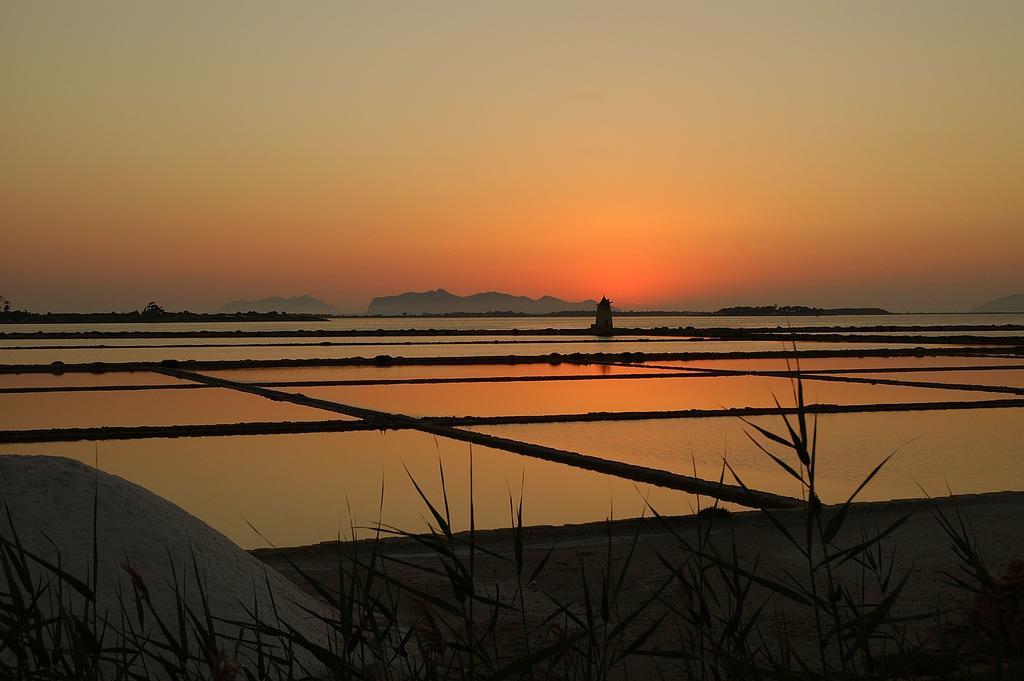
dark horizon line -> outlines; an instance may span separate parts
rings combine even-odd
[[[45,323],[63,323],[61,319],[70,322],[97,323],[138,320],[153,323],[171,323],[191,320],[210,321],[320,321],[331,319],[420,319],[593,317],[594,310],[571,310],[551,312],[518,312],[514,311],[415,313],[360,313],[356,312],[314,313],[275,311],[265,312],[252,311],[231,313],[179,311],[156,315],[145,315],[138,311],[113,312],[33,312],[18,310],[0,314],[0,324]],[[892,311],[879,308],[809,308],[802,312],[735,312],[683,310],[614,310],[617,317],[719,317],[738,316],[763,317],[891,316],[986,315],[1018,315],[1023,313],[1010,311],[994,311],[990,312],[965,310],[927,311]]]
[[[162,311],[154,314],[137,310],[94,312],[33,312],[25,310],[0,311],[0,323],[34,323],[87,322],[91,320],[97,323],[136,320],[144,322],[178,322],[192,320],[217,321],[314,321],[330,319],[487,318],[529,318],[592,317],[595,311],[591,309],[542,312],[520,312],[511,310],[431,312],[379,313],[334,312],[330,313],[274,311],[261,312],[253,310],[228,313],[222,312]],[[705,317],[746,316],[864,316],[902,314],[972,314],[957,312],[892,312],[883,308],[863,307],[820,308],[805,306],[737,306],[704,311],[696,310],[615,310],[616,316],[629,317],[657,316]]]

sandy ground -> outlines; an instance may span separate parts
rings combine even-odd
[[[949,586],[950,576],[966,576],[954,552],[952,542],[935,517],[937,510],[954,519],[956,508],[967,521],[989,568],[998,576],[1011,559],[1024,559],[1024,492],[1000,492],[927,501],[913,500],[854,504],[836,542],[843,547],[861,542],[862,533],[889,526],[910,511],[913,515],[881,544],[886,559],[892,557],[895,579],[912,572],[894,613],[906,615],[944,609],[953,629],[963,631],[973,596]],[[525,528],[525,572],[528,576],[549,551],[553,550],[536,582],[526,586],[524,597],[532,630],[554,609],[553,600],[571,604],[574,612],[583,612],[583,572],[593,592],[601,578],[609,551],[618,570],[638,532],[639,540],[617,605],[622,614],[642,605],[666,580],[669,574],[663,560],[674,566],[685,564],[688,554],[678,537],[695,544],[702,521],[691,516],[666,519],[623,520],[612,524],[598,523],[558,527],[545,526]],[[762,512],[752,511],[715,519],[710,531],[711,545],[723,555],[729,555],[734,541],[742,566],[764,576],[807,575],[805,561]],[[338,546],[334,542],[307,547],[252,552],[308,591],[309,587],[288,564],[289,559],[308,575],[330,587],[337,582]],[[756,586],[751,594],[755,601],[767,600],[761,633],[768,641],[785,636],[803,650],[813,650],[814,626],[807,612]],[[510,595],[516,588],[511,530],[477,532],[476,544],[499,557],[478,551],[475,560],[481,582]],[[382,542],[382,554],[416,565],[439,569],[439,558],[409,538],[390,538]],[[388,570],[400,581],[433,594],[451,593],[446,576],[392,563]],[[686,590],[675,582],[661,592],[660,602],[638,619],[637,626],[653,621],[664,608],[687,602]],[[645,648],[667,650],[679,647],[679,631],[675,625],[660,626]],[[774,511],[774,517],[798,537],[803,530],[802,510]],[[937,620],[930,618],[907,625],[910,637],[937,639]],[[853,561],[842,567],[843,577],[858,585],[864,573]],[[509,622],[509,637],[522,630],[522,623]],[[825,515],[836,513],[836,507],[826,507]]]

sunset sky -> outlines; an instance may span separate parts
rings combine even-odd
[[[462,294],[488,290],[576,299],[601,296],[655,307],[696,309],[738,304],[878,305],[895,310],[959,310],[1024,289],[1024,2],[566,2],[68,2],[10,1],[0,3],[0,293],[20,307],[38,311],[136,309],[153,299],[170,309],[209,310],[231,299],[310,294],[357,312],[374,296],[441,287]]]

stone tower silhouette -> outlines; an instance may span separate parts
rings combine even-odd
[[[603,296],[597,306],[595,323],[591,325],[591,330],[600,335],[611,335],[613,331],[613,326],[611,306],[611,302],[607,297]]]

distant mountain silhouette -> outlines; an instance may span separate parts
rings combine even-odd
[[[485,292],[460,297],[441,288],[432,291],[403,293],[398,295],[373,298],[368,308],[368,313],[381,315],[471,313],[508,312],[534,314],[545,314],[568,311],[586,310],[591,311],[596,308],[596,301],[591,299],[577,302],[563,300],[547,295],[537,299],[498,292]]]
[[[308,295],[287,298],[272,297],[256,300],[241,300],[228,302],[217,311],[224,313],[232,313],[253,311],[262,313],[275,312],[310,314],[335,314],[339,311],[334,307],[323,301]]]
[[[972,309],[971,312],[978,313],[1024,313],[1024,294],[1016,294],[995,299]]]

